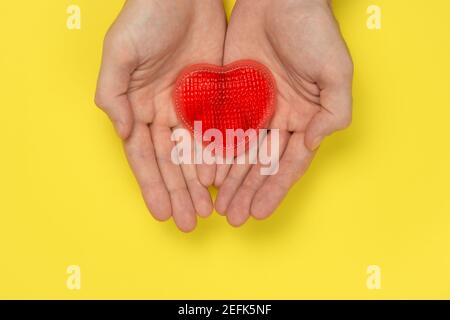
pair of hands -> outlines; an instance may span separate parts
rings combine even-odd
[[[128,160],[140,186],[147,206],[156,219],[163,221],[172,217],[181,230],[187,232],[195,229],[197,216],[206,217],[213,212],[213,204],[207,188],[213,184],[220,189],[214,206],[218,212],[227,216],[228,221],[235,226],[242,225],[251,216],[260,219],[266,218],[276,209],[291,187],[306,171],[324,137],[349,125],[351,118],[353,64],[327,0],[237,0],[230,22],[227,26],[222,0],[128,0],[119,16],[105,37],[102,63],[96,94],[96,104],[108,114],[124,144]],[[173,130],[182,126],[173,107],[172,94],[178,74],[188,65],[199,63],[223,65],[242,59],[252,59],[264,64],[272,71],[278,86],[277,108],[269,128],[280,129],[280,164],[278,174],[271,176],[261,176],[259,165],[175,165],[171,160],[171,151],[174,145],[170,138]]]

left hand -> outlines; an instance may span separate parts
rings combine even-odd
[[[265,219],[276,209],[291,187],[304,174],[311,162],[317,149],[324,137],[338,130],[346,128],[351,122],[353,64],[332,12],[329,1],[325,0],[238,0],[229,25],[225,45],[224,64],[243,59],[251,59],[264,63],[273,73],[278,86],[277,109],[268,129],[280,129],[280,166],[277,174],[270,176],[261,176],[259,165],[233,165],[231,169],[224,165],[217,167],[217,176],[222,176],[229,170],[225,180],[221,183],[215,206],[217,211],[227,215],[228,222],[235,226],[242,225],[251,215],[258,219]]]

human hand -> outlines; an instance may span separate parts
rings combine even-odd
[[[212,201],[206,186],[211,184],[215,176],[215,166],[175,165],[171,160],[171,151],[174,145],[171,139],[172,130],[181,125],[174,110],[172,98],[173,88],[178,74],[186,65],[201,63],[222,64],[226,20],[221,0],[204,1],[200,0],[129,0],[105,37],[102,64],[97,87],[96,102],[110,117],[119,135],[124,141],[124,145],[128,160],[140,186],[145,201],[151,213],[157,220],[166,220],[173,216],[175,222],[182,231],[192,231],[196,224],[196,212],[201,216],[208,216],[212,211]]]
[[[258,219],[265,219],[276,209],[291,187],[306,171],[320,143],[324,137],[338,130],[346,128],[351,123],[352,87],[353,67],[352,62],[330,7],[329,0],[238,0],[234,9],[228,29],[225,45],[224,64],[243,59],[251,59],[261,62],[272,70],[278,86],[277,108],[269,128],[280,130],[280,161],[278,174],[263,177],[260,173],[260,165],[234,165],[230,168],[224,165],[217,167],[217,175],[222,175],[230,170],[220,187],[215,206],[217,211],[227,215],[228,222],[235,226],[242,225],[251,215]]]

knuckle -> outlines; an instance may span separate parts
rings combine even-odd
[[[184,195],[188,194],[188,190],[186,186],[184,185],[171,185],[167,187],[168,192],[173,196],[173,195],[177,195],[179,194]]]
[[[164,188],[164,182],[160,179],[156,178],[156,179],[148,181],[143,182],[141,185],[141,190],[144,195],[152,193],[155,194],[155,192],[161,192],[161,189]]]
[[[258,186],[258,181],[254,178],[252,178],[248,176],[243,182],[242,184],[242,188],[252,191],[255,191],[256,189],[257,184]]]
[[[152,159],[154,159],[154,151],[148,148],[146,148],[134,147],[130,149],[130,155],[139,162],[144,163],[148,162]]]

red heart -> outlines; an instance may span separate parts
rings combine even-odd
[[[243,141],[226,141],[226,129],[241,129],[245,130],[266,128],[275,109],[276,83],[269,69],[258,62],[247,60],[243,60],[222,67],[208,64],[200,64],[191,66],[182,71],[176,83],[174,97],[177,114],[184,125],[193,132],[195,121],[202,121],[202,134],[209,129],[219,129],[224,138],[223,147],[227,149],[232,146],[236,149],[237,145]]]

